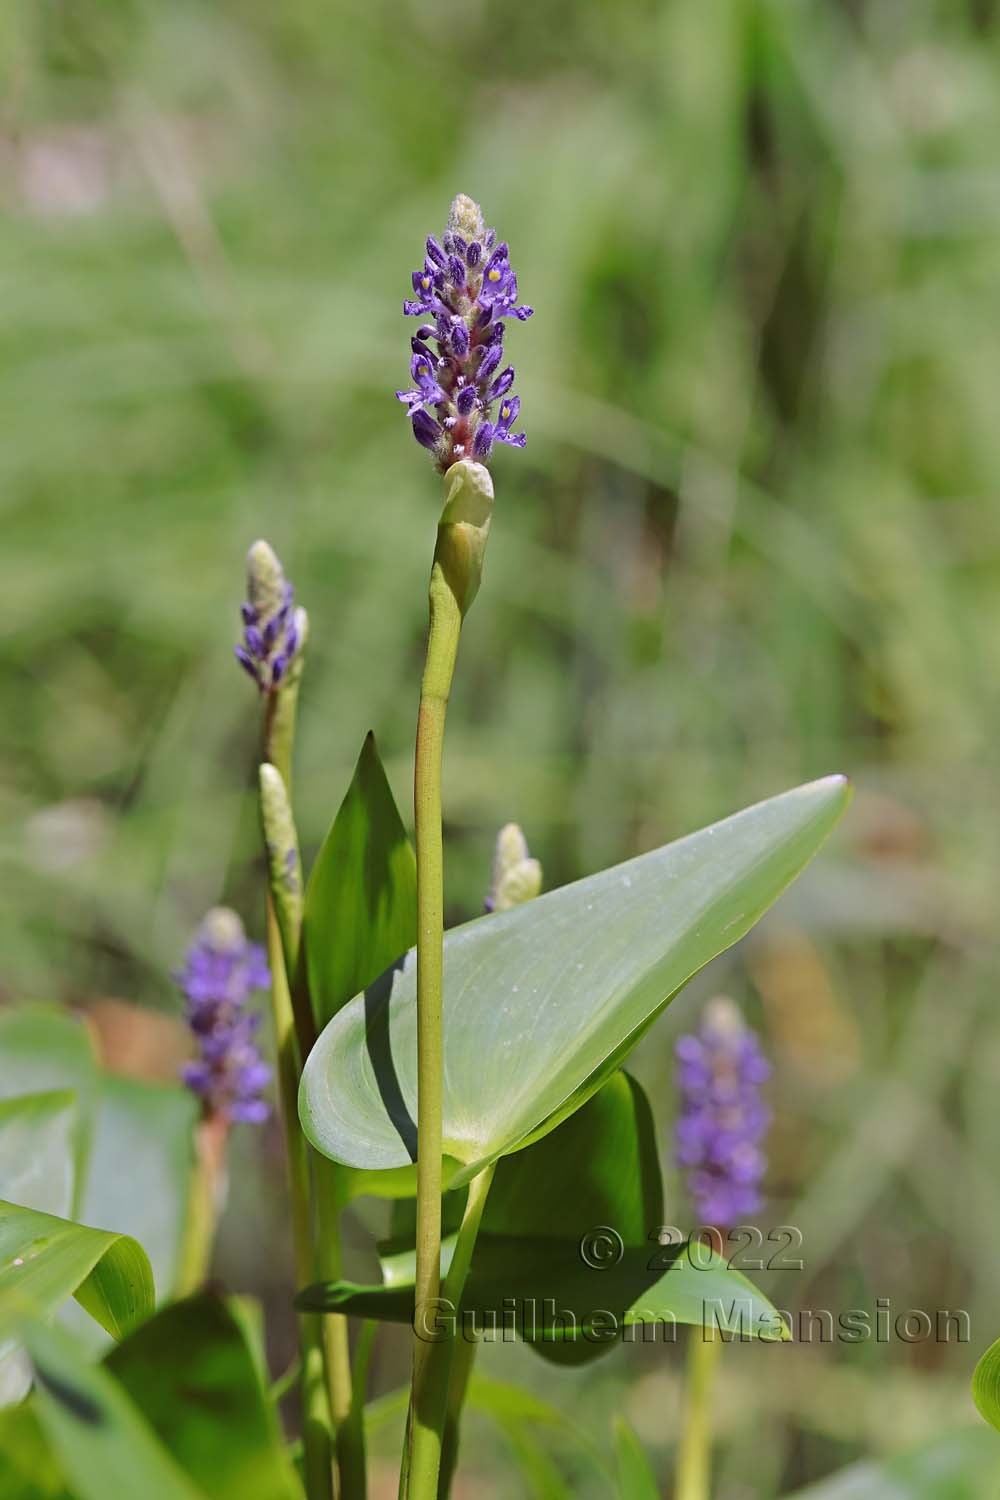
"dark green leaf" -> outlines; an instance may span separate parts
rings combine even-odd
[[[575,1262],[617,1254],[619,1246],[641,1249],[647,1261],[654,1253],[647,1237],[662,1221],[662,1188],[654,1123],[647,1099],[636,1081],[620,1071],[570,1119],[537,1143],[500,1160],[487,1201],[473,1268],[491,1254],[493,1237],[506,1247],[514,1241],[553,1240],[560,1242]],[[406,1222],[406,1242],[381,1247],[383,1276],[388,1285],[411,1283],[415,1272],[413,1203],[396,1205],[394,1233]],[[582,1339],[532,1345],[540,1352],[563,1363],[581,1363],[608,1351],[609,1345]],[[447,1233],[457,1230],[464,1204],[464,1191],[445,1194],[444,1227]],[[600,1269],[588,1276],[588,1297],[572,1309],[581,1320],[593,1307],[593,1293],[603,1287]],[[518,1295],[516,1267],[510,1294]],[[625,1313],[627,1302],[614,1309],[617,1317]]]
[[[706,1247],[662,1247],[648,1238],[662,1218],[662,1199],[652,1118],[642,1090],[627,1075],[618,1074],[556,1131],[499,1163],[473,1256],[462,1308],[476,1331],[505,1328],[504,1311],[515,1299],[517,1331],[549,1358],[575,1363],[608,1351],[619,1335],[636,1341],[673,1336],[673,1323],[715,1323],[738,1335],[781,1338],[785,1332],[776,1311],[747,1280]],[[381,1246],[384,1285],[368,1287],[342,1281],[308,1289],[299,1299],[302,1307],[349,1312],[396,1322],[412,1320],[414,1263],[412,1233],[405,1242]],[[461,1194],[451,1194],[446,1205],[447,1222],[453,1223],[461,1207]],[[444,1241],[442,1264],[446,1269],[454,1246],[453,1235]],[[402,1204],[397,1224],[410,1209]]]
[[[220,1298],[205,1294],[165,1308],[109,1354],[105,1362],[149,1426],[175,1460],[212,1500],[301,1500],[301,1490],[281,1441],[274,1407],[266,1393],[256,1355],[247,1336],[249,1313],[243,1308],[237,1316]]]
[[[144,1500],[206,1500],[214,1493],[197,1488],[163,1447],[112,1376],[99,1365],[89,1364],[72,1339],[64,1332],[31,1320],[18,1324],[18,1331],[31,1359],[36,1384],[32,1404],[78,1500],[108,1500],[108,1496]]]
[[[364,742],[351,785],[316,860],[307,885],[302,939],[311,999],[319,1027],[323,1026],[353,997],[370,985],[416,941],[416,869],[414,856],[383,769],[372,733]]]
[[[444,1152],[460,1165],[451,1184],[467,1181],[487,1163],[515,1149],[543,1124],[557,1124],[569,1100],[575,1108],[603,1082],[610,1061],[620,1060],[648,1021],[694,973],[745,933],[815,853],[845,807],[850,792],[843,778],[833,777],[776,797],[685,839],[512,909],[454,928],[445,938],[444,1003]],[[299,1103],[304,1129],[318,1149],[348,1165],[367,1169],[401,1167],[415,1157],[416,1059],[415,961],[412,951],[391,982],[352,999],[329,1023],[307,1061]]]

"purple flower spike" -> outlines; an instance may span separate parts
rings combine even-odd
[[[242,643],[233,649],[240,664],[255,681],[263,694],[273,691],[283,679],[287,679],[291,663],[300,662],[307,629],[305,610],[293,608],[294,591],[286,579],[278,557],[265,541],[257,541],[250,548],[247,559],[247,581],[248,601],[240,607],[245,629]],[[412,395],[419,401],[423,399],[419,392],[398,394],[404,399]]]
[[[247,940],[240,917],[227,908],[215,908],[206,915],[175,979],[185,995],[185,1017],[198,1048],[198,1057],[181,1068],[181,1076],[186,1086],[201,1098],[207,1115],[259,1123],[268,1117],[269,1107],[261,1095],[271,1079],[271,1068],[262,1060],[255,1037],[260,1018],[245,1009],[252,992],[270,985],[270,974],[263,948]]]
[[[759,1187],[767,1164],[761,1146],[771,1117],[760,1097],[760,1089],[771,1070],[754,1033],[747,1028],[735,1004],[721,996],[708,1005],[699,1033],[680,1037],[675,1046],[676,1076],[681,1096],[681,1111],[675,1126],[675,1162],[686,1172],[688,1188],[702,1224],[726,1231],[760,1210],[762,1202]]]
[[[452,203],[448,227],[441,241],[429,236],[423,268],[411,274],[414,297],[404,300],[404,313],[427,320],[411,343],[413,388],[395,394],[407,408],[417,441],[435,454],[441,472],[470,453],[482,462],[488,458],[495,442],[523,448],[526,437],[509,431],[520,406],[516,398],[506,399],[515,379],[512,365],[494,379],[503,359],[504,318],[512,317],[522,322],[532,315],[532,307],[517,304],[517,278],[510,264],[507,242],[496,243],[495,231],[486,229],[479,206],[463,194]],[[425,341],[434,338],[438,344],[436,356]],[[501,400],[500,416],[494,421],[493,405]]]

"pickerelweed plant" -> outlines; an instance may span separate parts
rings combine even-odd
[[[411,341],[410,388],[398,392],[418,443],[433,455],[444,486],[429,579],[429,625],[415,736],[413,846],[370,735],[331,827],[305,879],[293,811],[292,775],[298,690],[308,658],[308,623],[272,547],[259,540],[249,550],[238,660],[257,688],[259,801],[266,897],[266,951],[250,944],[234,912],[206,917],[180,975],[194,1051],[176,1091],[127,1093],[100,1072],[76,1025],[61,1015],[0,1033],[0,1054],[29,1055],[40,1029],[63,1060],[63,1093],[25,1092],[19,1108],[56,1154],[61,1141],[83,1141],[64,1197],[5,1205],[0,1223],[2,1334],[35,1383],[14,1438],[61,1475],[62,1493],[104,1497],[109,1488],[158,1500],[268,1500],[274,1496],[358,1500],[367,1494],[365,1415],[368,1356],[381,1323],[403,1323],[412,1330],[412,1364],[398,1494],[413,1500],[448,1496],[466,1402],[495,1413],[505,1397],[473,1371],[478,1344],[518,1337],[544,1359],[575,1367],[677,1321],[714,1332],[781,1340],[786,1330],[771,1304],[717,1252],[655,1242],[664,1211],[658,1140],[649,1100],[624,1067],[631,1050],[693,975],[747,932],[818,850],[849,800],[842,776],[803,785],[614,867],[541,895],[542,869],[516,823],[501,829],[484,914],[444,932],[441,751],[460,638],[482,582],[495,501],[491,466],[524,444],[504,330],[529,318],[507,251],[470,198],[458,196],[441,239],[430,237],[403,312],[421,320]],[[285,1139],[299,1344],[294,1462],[282,1440],[254,1326],[245,1304],[203,1290],[212,1230],[192,1142],[209,1118],[235,1127],[261,1118],[267,1070],[247,998],[267,983],[277,1100]],[[763,1062],[734,1012],[679,1047],[684,1101],[676,1149],[708,1221],[752,1213],[763,1117],[753,1109]],[[90,1196],[91,1168],[106,1147],[111,1110],[165,1185],[149,1257],[122,1228],[124,1211]],[[391,1234],[378,1245],[382,1279],[368,1286],[343,1277],[340,1221],[359,1195],[385,1199]],[[656,1493],[647,1463],[629,1429],[618,1423],[617,1478],[597,1454],[596,1481],[625,1497]],[[71,1294],[117,1343],[100,1366],[89,1363],[50,1317]],[[680,1500],[700,1500],[697,1441],[689,1479],[679,1467]],[[196,1234],[187,1225],[197,1203],[203,1216]]]

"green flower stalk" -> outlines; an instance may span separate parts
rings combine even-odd
[[[510,822],[502,827],[497,837],[493,863],[491,890],[485,902],[487,912],[508,910],[539,895],[542,887],[542,868],[538,860],[530,857],[526,839],[519,825]],[[445,1425],[443,1433],[439,1496],[447,1500],[457,1465],[461,1419],[478,1344],[473,1340],[464,1338],[456,1343],[452,1358]]]
[[[445,504],[440,518],[429,589],[430,620],[416,737],[414,795],[417,868],[417,1048],[418,1054],[416,1255],[413,1378],[406,1450],[399,1493],[413,1500],[437,1500],[453,1341],[434,1344],[421,1339],[441,1289],[443,873],[441,774],[445,720],[462,623],[480,587],[494,500],[492,481],[484,464],[497,443],[521,448],[525,439],[511,431],[521,403],[510,393],[515,373],[510,365],[500,372],[505,319],[525,320],[533,309],[517,304],[517,283],[507,249],[486,226],[479,205],[463,194],[455,198],[443,242],[428,237],[423,269],[413,274],[414,298],[404,303],[404,313],[426,319],[411,342],[413,390],[396,392],[409,411],[416,441],[433,452],[445,480]],[[492,1167],[470,1184],[467,1208],[446,1283],[447,1296],[459,1300],[492,1174]]]
[[[302,871],[290,797],[296,706],[308,632],[306,611],[293,608],[294,592],[272,547],[260,539],[251,546],[247,560],[247,600],[242,607],[244,637],[234,654],[256,683],[263,700],[260,794],[261,819],[268,864],[267,932],[273,1021],[292,1210],[292,1233],[298,1286],[306,1285],[339,1262],[339,1227],[328,1172],[319,1171],[329,1203],[323,1212],[316,1210],[317,1174],[300,1127],[297,1100],[303,1062],[316,1038],[308,992],[295,982],[302,920]],[[364,1451],[354,1422],[346,1319],[305,1313],[299,1317],[304,1473],[308,1500],[332,1500],[334,1436],[342,1500],[364,1496]]]
[[[441,773],[445,720],[462,622],[479,588],[493,505],[493,485],[488,471],[481,465],[464,459],[447,470],[444,508],[440,519],[429,590],[429,635],[419,709],[415,761],[415,815],[418,923],[417,955],[418,1119],[415,1333],[409,1463],[401,1494],[435,1496],[440,1462],[449,1351],[421,1339],[418,1331],[432,1324],[432,1312],[440,1293],[442,1158],[442,1035],[443,871]]]

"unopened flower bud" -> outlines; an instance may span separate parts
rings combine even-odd
[[[258,540],[250,547],[247,558],[247,600],[241,607],[244,631],[242,644],[234,648],[237,659],[263,692],[272,692],[300,670],[307,625],[304,609],[293,609],[293,588],[286,578],[279,559],[266,541]]]
[[[479,589],[494,500],[492,480],[488,470],[478,462],[460,461],[449,468],[445,478],[446,490],[445,502],[438,528],[435,562],[441,569],[462,615],[466,613]]]
[[[504,911],[532,899],[540,894],[542,883],[542,869],[538,860],[530,856],[526,839],[519,825],[510,822],[500,830],[497,838],[494,857],[491,888],[485,904],[488,911]]]

